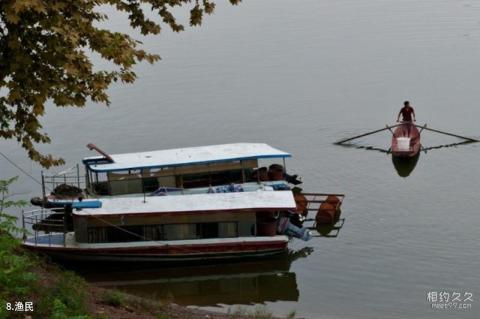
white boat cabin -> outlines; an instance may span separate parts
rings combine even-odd
[[[100,151],[102,156],[88,157],[82,160],[86,168],[86,190],[93,195],[110,196],[132,194],[150,193],[162,188],[180,189],[213,186],[256,181],[259,177],[254,175],[255,169],[259,167],[259,159],[281,159],[285,167],[285,158],[292,156],[288,153],[280,150],[263,143],[235,143],[228,144],[183,148],[145,152],[108,155]]]
[[[266,236],[276,236],[276,220],[273,216],[289,210],[296,210],[296,205],[292,192],[288,191],[259,190],[250,192],[199,194],[176,196],[158,196],[148,197],[144,199],[140,197],[129,197],[106,199],[102,199],[102,206],[98,208],[73,211],[73,218],[76,242],[92,244],[99,243],[157,241],[166,241],[231,238]]]

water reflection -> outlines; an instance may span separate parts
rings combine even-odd
[[[290,267],[295,260],[306,257],[312,253],[313,248],[307,247],[297,251],[292,251],[271,259],[189,267],[184,267],[153,269],[137,269],[129,271],[106,269],[100,272],[96,270],[82,272],[88,281],[100,286],[115,288],[133,294],[152,299],[177,303],[181,305],[210,306],[221,304],[231,305],[238,304],[250,304],[279,301],[298,301],[299,297],[296,274],[290,271]]]
[[[408,177],[412,172],[415,168],[419,159],[420,155],[420,152],[415,155],[416,156],[410,157],[401,157],[393,156],[392,154],[392,161],[395,168],[397,172],[400,177]]]
[[[321,237],[334,238],[338,237],[339,233],[343,226],[345,221],[345,218],[339,218],[334,224],[328,225],[316,225],[316,229],[318,233]]]
[[[403,157],[391,156],[394,167],[396,171],[400,177],[409,177],[417,165],[421,152],[428,153],[428,151],[446,148],[456,147],[464,145],[468,145],[474,143],[478,141],[470,140],[447,144],[441,144],[433,146],[425,147],[422,145],[419,153],[412,157]],[[359,145],[351,143],[345,143],[343,144],[335,144],[345,147],[375,151],[386,154],[391,154],[391,149],[385,149],[380,147]]]

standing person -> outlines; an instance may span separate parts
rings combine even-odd
[[[410,134],[411,126],[416,121],[414,109],[410,106],[410,102],[405,100],[404,104],[397,117],[397,122],[400,122],[400,116],[402,116],[402,122],[404,123],[408,123],[407,128],[407,136],[411,135]]]
[[[401,121],[400,120],[400,116],[402,115],[402,121],[405,122],[416,122],[414,109],[410,106],[410,102],[405,100],[404,105],[400,111],[397,118],[397,122]]]

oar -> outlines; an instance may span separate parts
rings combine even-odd
[[[338,141],[335,144],[339,145],[349,141],[370,135],[386,130],[390,130],[390,129],[398,126],[402,124],[395,124],[397,125],[389,126],[387,125],[386,127],[381,129],[369,132],[359,135],[353,137]]]
[[[444,148],[453,147],[458,146],[465,145],[473,143],[475,143],[475,141],[472,141],[469,140],[465,141],[456,143],[440,145],[424,148],[422,146],[422,150],[426,152],[425,153],[430,150]]]
[[[371,146],[360,146],[352,144],[339,144],[344,147],[349,147],[358,149],[371,150],[378,151],[384,153],[389,153],[389,150],[384,149]]]
[[[455,137],[473,142],[480,142],[480,141],[475,139],[450,133],[447,132],[434,129],[424,126],[414,125],[420,128],[442,134],[448,135],[454,137]]]
[[[421,149],[422,152],[423,150],[426,155],[427,153],[427,149],[422,146],[424,145],[420,145]]]

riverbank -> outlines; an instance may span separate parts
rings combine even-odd
[[[74,272],[66,270],[44,257],[34,254],[21,246],[21,242],[18,238],[24,231],[16,225],[16,217],[4,212],[15,207],[21,207],[25,205],[25,201],[12,201],[7,189],[17,178],[13,178],[6,180],[0,180],[0,319],[9,318],[22,318],[27,319],[42,318],[65,319],[106,319],[110,318],[121,319],[178,319],[182,318],[197,319],[204,318],[219,319],[233,319],[254,318],[263,319],[274,318],[264,307],[253,312],[249,312],[243,309],[237,309],[228,314],[217,313],[183,307],[172,304],[166,304],[129,295],[118,291],[100,288],[88,283],[81,277]],[[288,318],[295,317],[293,312]]]
[[[265,308],[259,308],[253,311],[248,311],[242,308],[235,309],[226,314],[184,307],[173,304],[165,304],[131,295],[116,290],[104,289],[88,283],[76,274],[31,253],[18,246],[13,249],[4,250],[5,245],[1,245],[0,251],[2,267],[0,277],[3,281],[0,290],[0,299],[2,303],[0,318],[49,318],[62,319],[66,318],[85,319],[105,319],[109,318],[122,319],[206,319],[235,319],[254,318],[263,319],[276,318]],[[9,236],[3,233],[0,242],[15,240]],[[8,265],[7,254],[9,261],[14,261],[16,267],[12,264]],[[10,276],[10,281],[5,283],[5,278]],[[18,303],[23,305],[23,310],[19,309]],[[296,315],[292,313],[287,318],[292,318]],[[7,310],[7,304],[11,304],[11,309]]]

